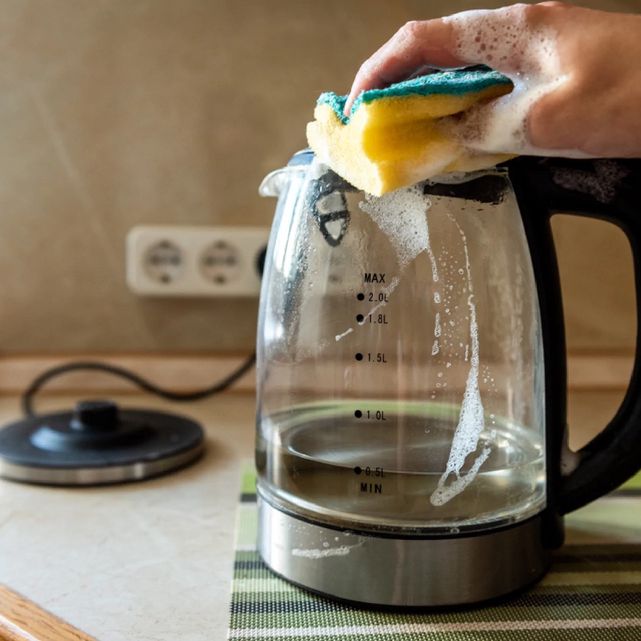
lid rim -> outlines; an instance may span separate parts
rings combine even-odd
[[[293,166],[302,165],[306,165],[311,164],[314,158],[314,151],[310,148],[305,148],[294,153],[290,159],[287,164],[288,167]]]

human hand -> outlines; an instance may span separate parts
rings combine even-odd
[[[610,157],[641,157],[641,43],[641,16],[597,11],[555,2],[545,2],[537,5],[519,4],[495,10],[470,11],[435,20],[409,22],[363,64],[355,77],[346,106],[347,114],[356,97],[364,90],[383,87],[407,78],[425,67],[454,67],[485,64],[505,74],[515,83],[512,93],[473,108],[461,118],[450,120],[451,133],[469,148],[483,152],[528,153],[549,155]]]

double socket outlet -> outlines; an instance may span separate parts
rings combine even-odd
[[[127,237],[127,282],[130,289],[140,295],[158,296],[209,297],[258,296],[260,289],[260,276],[269,234],[268,228],[161,225],[144,225],[132,228]]]

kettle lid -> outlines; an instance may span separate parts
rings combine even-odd
[[[306,148],[295,153],[291,158],[287,164],[288,167],[294,166],[307,165],[311,164],[314,158],[314,152],[310,148]]]

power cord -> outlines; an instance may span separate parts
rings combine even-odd
[[[78,361],[50,368],[37,376],[22,395],[21,403],[23,412],[27,417],[35,416],[34,403],[35,396],[48,381],[70,372],[82,370],[101,371],[126,380],[145,391],[161,398],[176,402],[184,402],[201,400],[224,391],[251,369],[255,362],[256,356],[255,351],[234,371],[218,382],[208,387],[190,392],[179,392],[162,388],[139,375],[122,367],[94,361]]]
[[[101,371],[126,380],[146,392],[164,399],[176,402],[182,402],[197,401],[221,393],[227,389],[254,366],[257,354],[253,352],[238,368],[220,381],[208,387],[190,392],[181,392],[165,389],[131,371],[121,367],[96,361],[77,361],[50,368],[36,377],[22,395],[21,402],[23,412],[25,416],[32,417],[36,414],[34,407],[34,399],[43,386],[51,380],[67,373],[75,371]],[[260,252],[256,261],[256,269],[262,279],[267,250],[266,245]]]

